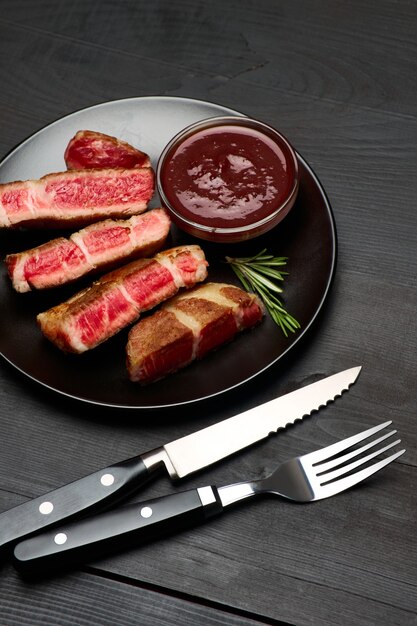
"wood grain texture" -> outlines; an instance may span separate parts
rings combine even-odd
[[[164,0],[151,3],[130,1],[123,2],[117,10],[117,28],[113,28],[116,12],[111,0],[100,2],[73,2],[69,11],[66,0],[57,1],[52,11],[50,2],[38,2],[28,8],[25,3],[6,0],[4,13],[7,21],[29,31],[46,33],[101,51],[120,51],[142,60],[155,59],[166,65],[226,78],[242,78],[248,83],[277,88],[283,92],[304,93],[313,98],[353,103],[361,106],[384,109],[414,116],[416,87],[413,77],[416,72],[416,45],[413,21],[406,18],[412,10],[412,4],[407,0],[396,2],[385,0],[365,7],[359,0],[347,4],[341,1],[322,1],[317,5],[302,1],[277,3],[272,0],[262,3],[234,0],[225,4],[196,2],[183,0],[172,5]]]
[[[180,623],[186,626],[199,626],[203,623],[208,626],[260,626],[262,622],[243,615],[236,615],[214,607],[202,606],[195,602],[174,597],[152,590],[142,588],[83,572],[29,585],[25,584],[9,566],[0,570],[6,581],[0,588],[0,601],[2,626],[28,626],[37,623],[47,626],[87,626],[93,623],[108,626],[119,624],[126,626],[141,624],[157,626],[172,626]]]
[[[75,110],[108,100],[145,95],[176,95],[209,100],[247,113],[279,128],[317,173],[332,203],[338,231],[339,251],[337,273],[327,304],[310,332],[284,360],[243,387],[211,401],[171,411],[128,413],[85,405],[58,396],[32,383],[6,363],[0,366],[0,512],[95,470],[227,417],[345,367],[364,365],[358,383],[337,402],[284,432],[175,486],[165,476],[133,498],[137,500],[204,484],[223,484],[268,473],[282,460],[317,448],[391,418],[408,452],[371,481],[335,498],[303,507],[270,498],[243,506],[212,522],[171,537],[112,556],[52,580],[32,584],[17,577],[5,556],[0,572],[0,622],[6,626],[41,624],[248,624],[255,623],[401,625],[415,624],[417,609],[416,493],[417,429],[415,416],[417,239],[415,235],[417,51],[415,3],[408,0],[291,2],[260,2],[144,1],[76,0],[3,0],[0,21],[0,153],[4,155],[33,132]]]

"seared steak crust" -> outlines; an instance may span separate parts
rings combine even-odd
[[[175,297],[164,304],[159,311],[143,319],[130,330],[127,346],[127,365],[129,377],[133,382],[150,383],[186,366],[194,360],[203,358],[207,353],[232,340],[238,332],[254,326],[262,319],[264,312],[263,306],[257,296],[248,293],[234,286],[220,283],[207,283]]]

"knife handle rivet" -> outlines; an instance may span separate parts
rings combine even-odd
[[[64,545],[67,540],[67,536],[66,534],[61,532],[62,533],[57,533],[54,538],[54,542],[58,545]]]
[[[39,512],[44,515],[48,515],[49,514],[53,511],[54,507],[52,503],[52,502],[45,501],[41,503],[39,507]]]
[[[141,509],[140,513],[143,518],[149,518],[151,517],[153,512],[151,508],[151,507],[146,506]]]
[[[102,475],[100,481],[103,486],[111,486],[114,482],[115,479],[113,475],[109,473]]]

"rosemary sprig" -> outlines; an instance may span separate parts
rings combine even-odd
[[[293,332],[300,328],[299,322],[290,314],[286,310],[282,302],[277,295],[283,292],[283,290],[279,283],[283,282],[287,272],[278,268],[286,265],[288,257],[276,257],[269,253],[268,254],[266,249],[251,257],[238,257],[234,258],[226,256],[226,260],[246,290],[257,293],[262,300],[275,323],[279,326],[286,337],[288,336],[288,331]]]

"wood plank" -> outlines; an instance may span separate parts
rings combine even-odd
[[[167,595],[154,590],[138,587],[87,573],[80,573],[63,576],[56,579],[29,584],[20,578],[13,570],[10,565],[0,569],[3,579],[0,589],[1,626],[29,626],[36,623],[45,626],[88,626],[95,623],[104,626],[145,624],[155,626],[200,626],[204,624],[208,626],[260,626],[262,622],[244,615],[237,615],[221,609],[205,605],[199,605],[195,601]]]
[[[281,93],[302,93],[314,99],[348,102],[361,107],[368,107],[415,116],[416,87],[413,78],[417,72],[415,35],[412,22],[407,17],[411,4],[406,0],[394,3],[386,0],[368,6],[359,0],[347,4],[341,1],[321,2],[319,8],[306,1],[276,3],[272,0],[260,4],[252,1],[213,2],[209,3],[182,0],[174,5],[166,0],[146,4],[146,12],[142,3],[130,2],[117,6],[109,0],[88,3],[78,0],[68,9],[65,0],[56,3],[51,11],[47,3],[28,4],[19,0],[6,0],[3,14],[8,21],[28,30],[58,34],[74,43],[86,43],[103,51],[124,51],[135,56],[138,60],[157,59],[169,66],[219,77],[234,78],[238,76],[248,83],[278,88]]]

